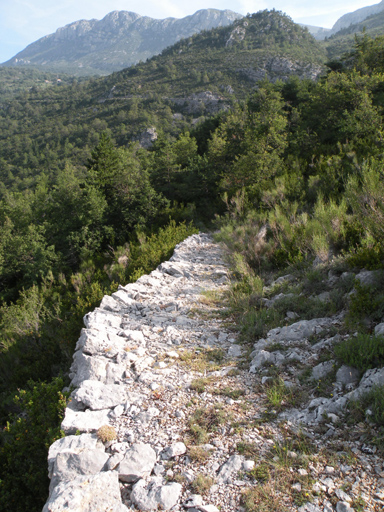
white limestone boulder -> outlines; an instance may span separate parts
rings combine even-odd
[[[149,444],[139,443],[134,443],[125,454],[123,459],[118,466],[119,479],[124,482],[134,482],[142,478],[149,476],[156,462],[157,458],[156,454]]]
[[[94,411],[111,408],[124,403],[127,398],[127,394],[128,390],[125,386],[116,384],[105,384],[99,381],[90,380],[84,380],[81,384],[79,388],[72,393],[72,396],[78,401],[83,403],[87,407]]]
[[[68,509],[72,512],[104,512],[108,511],[119,512],[128,512],[128,508],[122,504],[118,476],[117,472],[102,472],[95,475],[84,475],[75,477],[73,480],[59,483],[53,490],[52,494],[43,508],[43,512],[61,512]]]

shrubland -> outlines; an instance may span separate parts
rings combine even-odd
[[[119,142],[131,119],[147,119],[143,102],[140,111],[133,98],[118,127],[110,118],[120,115],[114,107],[84,135],[81,127],[67,132],[57,113],[62,107],[52,99],[49,106],[59,125],[29,140],[27,132],[17,133],[22,118],[20,105],[9,103],[7,110],[14,108],[16,123],[2,143],[1,169],[3,178],[0,206],[0,273],[1,293],[0,323],[1,333],[0,360],[1,422],[5,426],[0,439],[0,503],[4,510],[40,510],[46,498],[46,448],[60,434],[58,427],[65,399],[61,393],[84,313],[97,306],[104,294],[115,291],[118,283],[133,281],[170,256],[173,246],[200,227],[211,226],[214,219],[219,230],[218,238],[227,244],[237,280],[230,297],[232,312],[246,339],[253,340],[282,321],[283,308],[262,309],[263,282],[272,274],[298,273],[304,280],[280,285],[285,290],[301,285],[307,296],[321,291],[321,273],[329,262],[336,261],[336,272],[359,268],[383,269],[383,231],[384,204],[383,139],[383,103],[384,81],[381,62],[374,57],[384,49],[384,37],[357,40],[354,50],[339,65],[316,82],[293,77],[286,81],[261,81],[244,101],[233,101],[233,107],[188,131],[183,123],[172,124],[166,103],[153,99],[169,125],[150,149]],[[372,303],[368,291],[359,287],[352,298],[349,321],[360,330],[359,342],[363,344],[375,323],[382,318],[382,299]],[[342,297],[352,284],[347,281],[335,288],[326,304],[297,297],[290,307],[311,317],[334,314],[343,307]],[[211,411],[212,422],[206,426],[197,415],[191,425],[191,436],[198,437],[221,420],[221,411]],[[382,357],[382,342],[372,338],[365,366]],[[340,358],[359,358],[359,348],[340,347]],[[270,391],[271,402],[281,402],[281,387],[278,380]],[[56,141],[59,154],[72,157],[63,165],[59,164],[51,142]],[[52,414],[37,416],[43,394]],[[21,429],[33,432],[37,448],[32,450]],[[145,73],[145,64],[126,71],[127,75]],[[66,123],[75,123],[76,112],[66,110]],[[74,101],[82,86],[72,87]],[[24,485],[33,471],[34,481]],[[22,105],[27,109],[29,102],[24,97]],[[46,170],[37,172],[42,161]],[[365,303],[370,307],[367,322]],[[44,135],[50,142],[42,147]],[[313,267],[314,261],[326,266]]]

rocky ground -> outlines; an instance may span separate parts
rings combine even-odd
[[[361,380],[354,369],[346,366],[336,369],[335,361],[325,355],[331,346],[349,335],[342,331],[344,313],[308,320],[299,319],[294,312],[287,310],[285,325],[271,330],[265,338],[256,340],[252,348],[237,343],[237,332],[227,306],[226,290],[229,286],[229,273],[220,248],[209,235],[201,234],[190,237],[176,248],[174,256],[150,274],[104,298],[99,308],[85,316],[85,325],[78,342],[71,373],[74,390],[62,426],[67,436],[52,445],[49,453],[50,493],[44,512],[66,509],[81,512],[143,510],[202,511],[285,511],[318,512],[378,511],[384,508],[384,458],[367,439],[364,424],[348,423],[347,403],[375,383],[384,383],[384,370],[368,370]],[[264,308],[269,309],[278,300],[289,301],[288,294],[278,293],[279,287],[292,277],[286,276],[265,289]],[[362,274],[359,279],[370,279],[373,274]]]

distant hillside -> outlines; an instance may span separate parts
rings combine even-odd
[[[310,34],[314,36],[316,40],[322,40],[330,34],[331,30],[331,29],[315,26],[303,24],[299,24],[301,25],[306,28],[307,28],[310,33]]]
[[[30,45],[3,65],[8,66],[36,66],[44,69],[83,75],[107,74],[130,66],[158,54],[165,48],[184,38],[191,36],[201,31],[217,27],[226,26],[243,16],[229,10],[204,9],[198,11],[193,15],[181,19],[171,18],[160,20],[125,11],[115,11],[110,13],[101,20],[80,20],[58,29],[55,33],[42,38]]]
[[[367,17],[378,13],[384,11],[384,0],[377,4],[365,7],[344,15],[338,19],[332,28],[331,34],[334,34],[340,30],[348,27],[359,23],[367,18]]]
[[[363,32],[370,37],[375,37],[384,34],[384,10],[380,12],[372,15],[362,21],[341,29],[330,37],[324,43],[329,59],[337,59],[350,50],[354,43],[356,34],[362,34]]]
[[[8,100],[28,91],[33,89],[34,90],[46,89],[57,86],[67,85],[72,83],[75,81],[85,80],[85,78],[76,78],[72,76],[64,74],[59,75],[45,71],[41,71],[33,68],[23,67],[15,67],[11,68],[5,67],[0,67],[0,97],[2,102]]]

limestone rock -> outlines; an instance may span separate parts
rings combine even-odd
[[[79,453],[85,450],[104,449],[103,443],[98,438],[96,434],[83,434],[79,435],[70,435],[57,440],[50,446],[48,454],[48,465],[49,477],[51,478],[55,461],[59,453],[69,452],[74,453]]]
[[[67,434],[73,434],[77,431],[84,432],[96,432],[101,426],[109,424],[110,420],[109,414],[111,410],[102,410],[94,411],[86,410],[85,412],[79,411],[74,411],[67,407],[65,412],[65,416],[61,425],[61,429]]]
[[[372,271],[364,270],[358,273],[355,277],[355,279],[359,281],[362,285],[367,286],[371,286],[376,284],[378,276],[379,276],[379,271]]]
[[[157,459],[156,454],[149,444],[139,443],[134,443],[126,453],[118,468],[119,474],[119,479],[124,482],[134,482],[139,479],[150,475]]]
[[[86,380],[81,383],[80,388],[73,392],[73,396],[76,400],[81,402],[93,411],[112,408],[125,402],[127,398],[127,390],[124,386],[115,384],[105,384],[99,381]]]
[[[359,381],[360,375],[360,371],[357,369],[346,365],[342,365],[339,369],[336,374],[336,382],[342,385],[342,386],[346,386],[357,383]]]
[[[331,361],[326,361],[319,364],[312,369],[312,378],[316,380],[320,380],[326,377],[333,369],[335,362],[334,360],[329,360]]]
[[[84,450],[78,453],[64,452],[59,453],[56,458],[51,481],[51,490],[61,481],[68,481],[80,475],[93,475],[102,471],[110,456],[103,450],[99,449],[93,449],[91,450]]]
[[[219,471],[217,479],[218,483],[229,483],[233,478],[237,476],[237,474],[242,468],[244,460],[244,457],[239,455],[233,455],[223,464]]]
[[[186,453],[187,449],[184,443],[183,442],[179,442],[169,447],[163,451],[162,456],[163,459],[169,459],[182,455]]]
[[[102,472],[95,475],[86,475],[78,476],[69,481],[59,483],[53,490],[52,494],[43,508],[43,512],[61,512],[67,509],[69,504],[71,512],[104,512],[108,510],[115,512],[128,512],[128,509],[122,504],[118,479],[118,474],[115,472]]]
[[[375,336],[384,336],[384,322],[383,322],[375,326],[374,332]]]
[[[312,335],[320,332],[330,327],[333,321],[329,318],[317,318],[319,319],[306,320],[302,320],[289,326],[280,327],[270,330],[267,335],[269,340],[273,340],[275,342],[286,342],[284,343],[294,342],[307,339]]]
[[[361,380],[358,388],[345,396],[354,399],[359,397],[360,395],[369,391],[372,387],[376,385],[380,386],[384,385],[384,368],[378,368],[374,369],[370,369],[366,371]]]
[[[140,479],[132,488],[131,497],[132,502],[140,508],[138,509],[145,511],[158,510],[159,508],[162,510],[169,510],[176,505],[181,493],[182,485],[174,482],[162,485],[162,477],[152,477],[147,484],[144,479]]]
[[[343,502],[341,501],[337,503],[336,508],[336,512],[353,512],[354,510],[349,504],[348,502]]]

